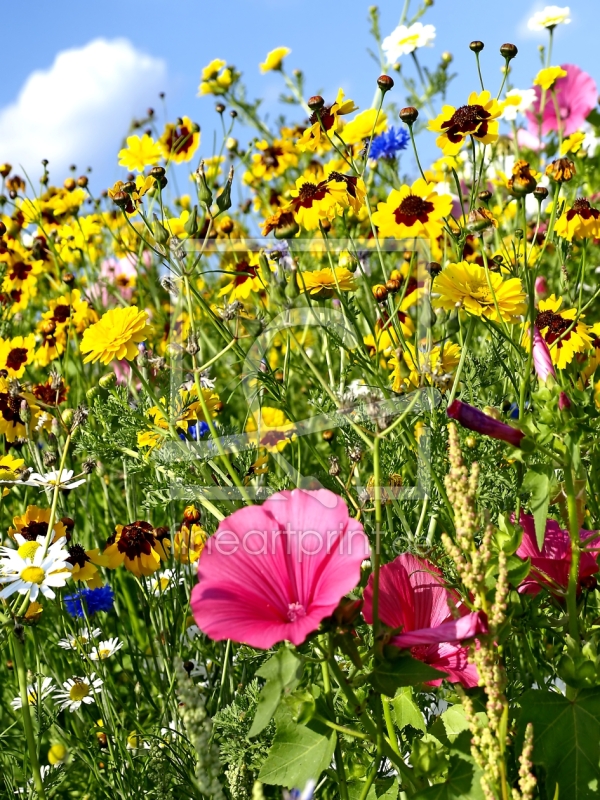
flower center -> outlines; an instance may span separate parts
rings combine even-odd
[[[7,368],[14,371],[18,371],[22,365],[27,362],[27,348],[13,348],[10,352],[6,360],[6,364]]]
[[[90,694],[90,688],[88,684],[82,681],[76,681],[69,691],[70,700],[76,702],[81,701]]]
[[[567,214],[567,220],[570,221],[576,214],[584,220],[597,219],[600,217],[600,211],[592,207],[587,199],[583,198],[579,198],[575,202]]]
[[[86,563],[90,561],[89,557],[82,546],[77,544],[69,548],[69,556],[68,561],[72,566],[76,566],[80,568],[84,567]]]
[[[572,321],[564,319],[562,316],[551,311],[543,311],[538,313],[535,324],[540,332],[546,328],[547,330],[544,337],[548,344],[552,343],[562,335],[570,326]],[[568,340],[570,333],[563,338]]]
[[[28,541],[35,541],[38,536],[46,536],[48,531],[48,526],[47,522],[41,521],[31,521],[21,529],[20,534]]]
[[[407,226],[411,226],[418,222],[425,223],[428,221],[429,215],[434,209],[434,204],[417,195],[409,194],[394,211],[394,216],[397,224],[402,224]]]
[[[149,556],[156,541],[151,524],[144,521],[137,521],[128,525],[124,526],[117,546],[119,551],[126,554],[128,558],[132,560],[144,554]]]
[[[460,107],[454,112],[450,119],[442,123],[441,127],[447,129],[446,132],[449,140],[454,143],[460,142],[465,135],[471,134],[479,138],[484,137],[488,131],[488,125],[487,121],[491,115],[481,105],[475,104]]]
[[[306,611],[304,607],[301,603],[295,602],[297,603],[289,603],[288,608],[287,617],[290,622],[295,622],[299,619],[306,617]]]
[[[20,577],[25,583],[29,583],[38,585],[42,584],[45,577],[45,571],[41,567],[33,566],[27,566],[21,573]]]
[[[27,541],[19,547],[17,552],[23,559],[33,558],[37,549],[41,546],[39,542],[33,541]]]
[[[71,311],[70,306],[64,304],[60,304],[55,307],[52,319],[58,323],[63,324],[67,321],[70,316]]]
[[[32,269],[32,266],[23,262],[19,261],[13,265],[9,274],[9,278],[12,280],[16,279],[22,281],[26,280],[29,273]]]
[[[112,651],[108,648],[102,648],[97,651],[100,659],[106,659],[110,656],[111,652]]]

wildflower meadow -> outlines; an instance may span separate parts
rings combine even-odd
[[[279,45],[255,68],[279,81],[287,116],[273,119],[250,99],[232,51],[200,68],[199,101],[178,118],[151,108],[132,127],[115,156],[122,179],[96,192],[86,171],[59,175],[45,159],[34,175],[6,162],[0,165],[0,642],[0,797],[185,800],[586,800],[600,796],[600,128],[597,84],[560,45],[571,9],[549,5],[528,20],[540,65],[527,86],[515,86],[512,69],[522,55],[510,41],[456,43],[472,51],[469,94],[456,92],[452,55],[432,48],[437,33],[427,17],[433,0],[406,0],[398,27],[383,32],[377,7],[365,8],[365,44],[373,53],[371,96],[313,95],[289,48]]]

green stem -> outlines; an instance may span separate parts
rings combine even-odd
[[[375,544],[373,550],[373,587],[372,610],[374,635],[376,639],[380,630],[379,609],[379,583],[381,563],[381,538],[382,516],[381,495],[380,454],[380,438],[378,434],[374,439],[373,446],[374,482],[375,524]]]
[[[452,403],[455,397],[458,387],[466,356],[472,335],[475,326],[476,318],[475,316],[471,316],[469,320],[469,324],[466,337],[461,350],[461,354],[454,381],[448,400],[448,406]]]
[[[32,721],[28,695],[27,690],[27,678],[23,650],[23,646],[16,632],[12,639],[14,657],[17,673],[20,693],[22,718],[33,776],[33,781],[35,789],[40,800],[45,800],[46,796],[41,775],[40,767]]]
[[[572,468],[572,460],[569,459],[564,471],[567,500],[569,531],[571,542],[571,562],[569,572],[569,580],[567,594],[567,603],[569,634],[579,646],[579,630],[577,608],[577,592],[579,577],[580,547],[580,539],[576,496]]]

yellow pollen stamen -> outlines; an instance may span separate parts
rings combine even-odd
[[[22,571],[20,576],[22,580],[26,583],[31,583],[41,585],[45,577],[45,571],[41,567],[33,566],[28,566]]]
[[[90,688],[88,684],[84,682],[76,682],[71,688],[69,692],[69,696],[72,701],[80,701],[90,694]]]
[[[33,558],[37,550],[41,545],[35,541],[27,541],[19,547],[17,552],[21,557],[25,559],[29,558]]]

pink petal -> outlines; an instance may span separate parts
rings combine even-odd
[[[458,643],[466,639],[472,638],[478,634],[484,634],[488,632],[487,618],[483,612],[471,612],[457,619],[451,620],[435,627],[420,629],[400,634],[391,639],[390,643],[399,648],[410,648],[416,646],[443,643]]]
[[[414,626],[414,596],[408,573],[398,556],[395,560],[382,566],[380,571],[379,588],[379,618],[383,623],[391,628],[400,628],[404,630],[411,630]],[[371,575],[364,593],[363,616],[369,624],[373,623],[372,603],[373,587],[373,575]]]
[[[448,674],[446,680],[453,683],[460,683],[466,688],[471,688],[477,686],[479,682],[479,676],[476,666],[468,661],[469,649],[460,645],[442,644],[437,647],[437,652],[430,657],[427,662],[431,666]],[[439,685],[440,681],[435,681],[431,685]]]

